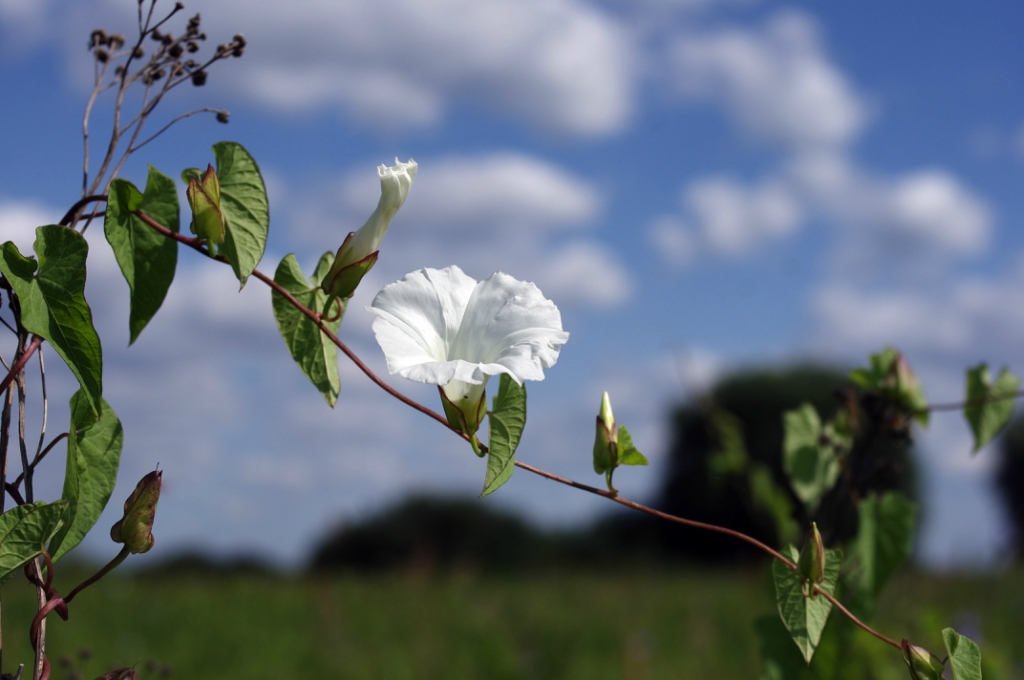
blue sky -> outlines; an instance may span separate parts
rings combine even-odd
[[[158,118],[203,105],[231,110],[228,127],[203,117],[187,120],[139,153],[121,174],[141,185],[149,162],[169,175],[212,160],[209,145],[224,138],[239,141],[255,155],[268,181],[273,222],[264,272],[293,251],[306,268],[366,218],[378,199],[374,166],[398,157],[417,159],[421,171],[342,327],[342,336],[380,373],[387,372],[362,309],[381,286],[418,267],[457,264],[477,279],[499,269],[534,282],[559,305],[570,340],[544,382],[530,385],[530,419],[520,458],[588,482],[592,418],[604,388],[653,465],[621,475],[622,492],[642,498],[658,486],[668,407],[736,368],[813,358],[850,366],[890,342],[905,351],[936,401],[960,397],[963,368],[982,359],[1024,371],[1018,347],[1024,338],[1024,208],[1019,187],[1024,169],[1024,50],[1017,31],[1024,11],[1013,2],[812,3],[745,0],[397,0],[273,3],[191,2],[214,45],[241,31],[250,42],[244,58],[218,65],[205,88],[186,88],[163,104]],[[90,229],[89,295],[104,342],[106,395],[127,428],[118,499],[157,461],[166,472],[155,553],[191,545],[227,552],[258,551],[296,565],[325,525],[379,508],[412,489],[476,493],[484,471],[467,446],[386,397],[342,361],[343,394],[331,412],[291,362],[274,328],[267,291],[254,282],[239,294],[228,270],[182,251],[177,279],[165,307],[133,347],[127,348],[127,293],[98,229]],[[28,249],[32,227],[59,219],[81,185],[81,114],[91,82],[85,38],[97,25],[131,34],[135,2],[0,0],[0,235]],[[922,439],[926,492],[920,558],[938,568],[992,563],[1004,552],[1006,530],[990,485],[993,454],[970,455],[969,433],[957,416],[940,416]],[[519,474],[486,502],[514,506],[547,525],[581,522],[605,510],[601,501]],[[72,382],[50,353],[53,394],[70,394]],[[390,382],[435,406],[436,391],[395,378]],[[100,145],[110,109],[100,105],[93,116],[94,138]],[[57,463],[41,484],[56,495],[60,481]],[[98,537],[85,546],[98,555],[110,550]],[[51,418],[61,423],[67,411],[57,403]]]

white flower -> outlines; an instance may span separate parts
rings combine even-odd
[[[506,373],[519,384],[524,380],[543,380],[543,369],[553,366],[569,334],[563,331],[559,309],[532,283],[519,281],[504,273],[496,273],[479,283],[453,265],[442,270],[426,268],[408,274],[401,280],[385,286],[377,295],[368,309],[376,315],[372,325],[375,335],[385,354],[389,371],[412,380],[442,386],[443,396],[464,415],[467,434],[475,432],[485,411],[484,390],[489,376]]]
[[[377,207],[366,222],[355,232],[350,232],[338,250],[334,262],[321,284],[325,291],[343,298],[351,296],[362,277],[376,261],[376,254],[393,217],[405,201],[418,170],[418,164],[412,159],[405,163],[399,162],[396,157],[394,166],[389,167],[382,165],[377,168],[381,183],[381,195]]]

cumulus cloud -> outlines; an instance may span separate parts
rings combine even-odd
[[[823,49],[816,24],[806,15],[794,11],[775,15],[760,31],[736,28],[704,33],[690,33],[679,38],[672,50],[679,88],[689,96],[710,100],[723,105],[731,117],[748,133],[780,143],[786,148],[845,144],[861,130],[867,118],[866,107],[845,76],[828,58]]]
[[[204,30],[212,37],[244,33],[249,43],[245,58],[232,65],[233,77],[225,83],[249,99],[286,114],[330,109],[369,127],[380,129],[432,126],[441,122],[452,105],[478,106],[486,115],[525,120],[541,129],[581,136],[606,135],[622,130],[634,110],[635,52],[634,37],[620,18],[584,0],[359,0],[351,2],[254,3],[237,0],[221,0],[202,8]],[[135,5],[115,0],[100,0],[88,13],[78,13],[74,30],[84,36],[101,13],[128,31],[135,19]],[[28,25],[30,3],[4,0],[0,7],[23,8],[24,19],[11,18],[11,26]]]

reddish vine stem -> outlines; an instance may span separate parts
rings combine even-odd
[[[22,354],[12,366],[10,370],[0,383],[0,394],[6,389],[15,378],[24,368],[27,362],[43,342],[43,338],[37,335],[34,335],[31,343],[27,346]]]
[[[513,461],[516,466],[550,480],[600,496],[630,508],[674,523],[724,534],[748,543],[783,563],[788,568],[796,572],[797,565],[776,550],[752,537],[729,528],[674,516],[624,498],[616,494],[568,479],[520,461]],[[381,379],[352,352],[325,324],[321,315],[308,308],[275,281],[257,269],[251,274],[265,283],[313,322],[368,378],[396,399],[435,420],[464,439],[469,439],[466,434],[454,430],[443,416],[397,391]],[[226,259],[220,256],[213,257],[200,239],[183,236],[166,228],[140,210],[136,210],[135,214],[152,228],[169,237],[221,262],[227,263]],[[857,626],[882,641],[898,649],[900,644],[862,622],[833,596],[816,584],[815,590],[823,595]]]
[[[76,221],[79,213],[85,206],[92,202],[102,202],[107,200],[107,194],[99,194],[84,197],[75,203],[67,212],[59,222],[60,226],[70,226]]]

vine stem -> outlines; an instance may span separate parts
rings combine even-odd
[[[569,479],[520,461],[514,461],[515,466],[552,481],[597,495],[630,508],[677,524],[724,534],[748,543],[781,562],[789,569],[796,571],[797,565],[777,551],[753,537],[728,528],[675,516],[624,498],[616,494]],[[435,420],[464,439],[469,440],[469,436],[452,428],[445,417],[395,390],[378,376],[326,326],[321,315],[308,308],[274,280],[258,270],[253,270],[252,275],[262,281],[308,318],[373,382],[396,399]],[[145,223],[166,236],[186,245],[211,258],[227,264],[227,259],[220,256],[212,256],[201,239],[184,236],[172,231],[154,220],[139,209],[134,212]],[[816,584],[815,591],[823,595],[858,627],[895,648],[900,649],[900,644],[862,622],[832,595]]]
[[[0,392],[3,392],[23,369],[31,357],[43,342],[43,337],[34,335],[32,340],[15,362],[8,373],[0,383]]]

